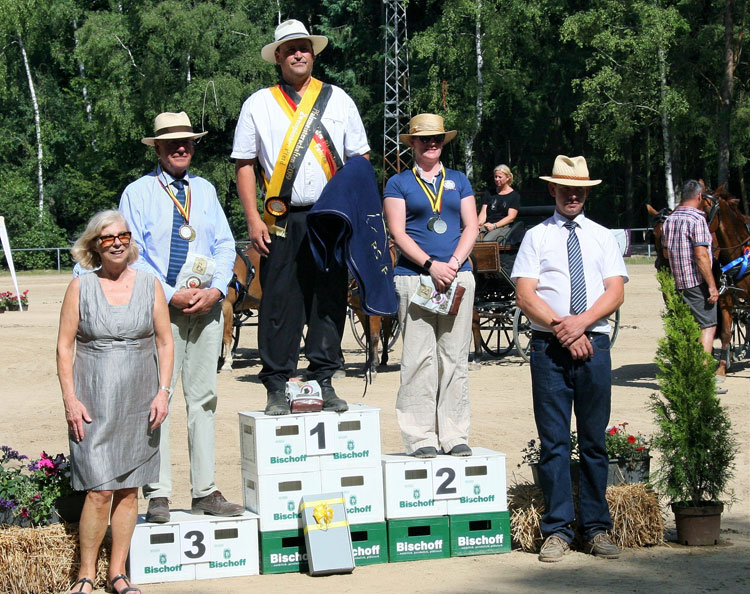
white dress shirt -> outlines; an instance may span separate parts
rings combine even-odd
[[[528,231],[524,237],[514,264],[511,276],[514,281],[520,278],[538,279],[536,293],[559,317],[574,315],[570,308],[570,280],[567,251],[568,230],[563,226],[567,219],[555,211],[554,215]],[[620,276],[627,282],[628,276],[618,243],[611,231],[579,214],[574,220],[578,226],[576,230],[582,256],[586,283],[587,309],[591,307],[605,291],[604,279]],[[588,327],[587,331],[609,333],[610,329],[606,319],[601,319]],[[532,321],[532,329],[549,332],[548,328],[539,325]]]
[[[243,104],[236,128],[231,159],[252,159],[257,158],[268,180],[270,180],[291,121],[267,87],[251,95]],[[351,157],[368,153],[370,149],[362,121],[353,100],[340,88],[332,85],[332,92],[321,120],[327,130],[334,145],[343,162]],[[315,203],[327,181],[324,171],[310,150],[304,156],[293,185],[291,203],[297,207]]]

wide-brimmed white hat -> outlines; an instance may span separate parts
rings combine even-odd
[[[165,112],[157,115],[154,121],[154,137],[145,137],[140,141],[147,145],[154,146],[156,140],[184,139],[191,138],[198,138],[206,135],[207,132],[196,133],[194,132],[188,115],[184,111],[179,113]]]
[[[450,142],[457,134],[456,130],[445,131],[444,126],[444,119],[440,115],[426,113],[414,116],[409,123],[409,134],[399,134],[400,141],[405,144],[410,144],[410,139],[414,136],[428,136],[441,134],[445,134],[445,139],[443,144]]]
[[[282,44],[288,41],[299,39],[309,39],[312,45],[314,55],[318,55],[328,44],[328,37],[317,35],[310,35],[302,22],[294,19],[290,19],[279,24],[276,29],[274,35],[274,42],[264,46],[261,51],[261,56],[264,60],[275,64],[275,50]]]
[[[540,176],[540,179],[554,183],[567,186],[586,187],[600,184],[602,180],[593,180],[589,178],[589,173],[585,158],[580,156],[570,158],[564,155],[558,155],[555,159],[551,176]]]

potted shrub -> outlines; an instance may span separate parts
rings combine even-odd
[[[735,458],[738,446],[731,427],[729,416],[716,394],[714,377],[716,362],[710,354],[704,352],[699,342],[700,330],[689,309],[675,290],[674,281],[668,271],[661,271],[658,276],[666,306],[663,316],[665,335],[659,342],[656,359],[660,393],[651,395],[651,409],[655,416],[657,430],[652,439],[652,447],[661,454],[660,464],[655,473],[655,485],[671,501],[676,520],[679,543],[693,545],[709,545],[718,543],[723,505],[721,497],[733,498],[728,486],[733,475]]]
[[[632,433],[627,430],[628,423],[624,422],[617,425],[610,426],[606,429],[605,442],[607,451],[610,461],[608,479],[608,485],[615,485],[645,483],[649,483],[650,460],[648,439],[640,433]]]
[[[60,521],[75,522],[79,520],[86,493],[73,490],[70,484],[70,462],[63,453],[53,457],[43,452],[38,460],[31,461],[24,455],[4,444],[0,449],[0,524],[10,524],[22,526],[42,526]]]

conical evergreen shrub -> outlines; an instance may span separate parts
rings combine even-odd
[[[660,465],[655,474],[654,484],[671,502],[684,505],[697,506],[709,501],[718,502],[723,494],[730,496],[727,485],[733,476],[734,462],[738,447],[728,414],[716,394],[714,373],[717,365],[715,359],[703,350],[700,341],[701,332],[689,309],[675,289],[674,280],[668,270],[658,272],[658,279],[665,298],[666,308],[662,315],[666,335],[660,340],[655,360],[660,370],[657,376],[661,394],[652,394],[650,407],[655,416],[657,431],[652,441],[652,447],[661,453]]]

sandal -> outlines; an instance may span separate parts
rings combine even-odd
[[[94,589],[94,583],[91,579],[87,577],[83,577],[78,580],[72,585],[70,590],[70,594],[77,594],[84,593],[84,585],[89,584],[92,588],[92,593]],[[76,590],[72,589],[80,584],[80,587]]]
[[[118,594],[128,594],[133,593],[142,594],[141,590],[137,587],[133,587],[128,578],[125,574],[119,574],[107,582],[106,590],[108,592]],[[114,584],[120,580],[124,580],[126,587],[119,591],[115,589]]]

